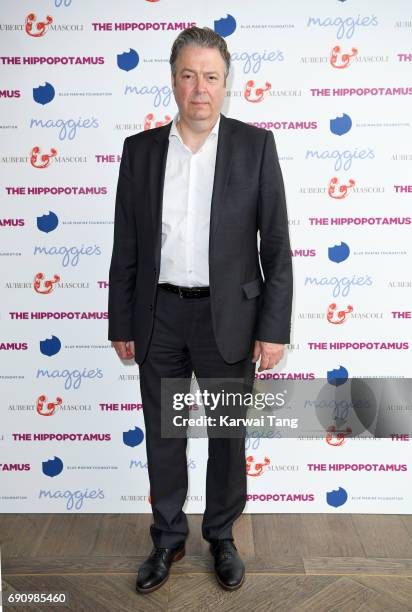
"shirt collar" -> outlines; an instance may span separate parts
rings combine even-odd
[[[177,114],[174,116],[172,124],[169,135],[169,139],[173,136],[178,138],[179,141],[183,144],[184,144],[176,125],[177,122],[179,118],[179,113],[175,113]],[[208,135],[207,140],[211,137],[218,137],[219,126],[220,124],[220,114],[219,112],[219,116],[216,122],[211,131]]]

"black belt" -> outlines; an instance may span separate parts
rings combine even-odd
[[[159,287],[168,291],[178,294],[182,298],[198,298],[205,297],[210,295],[210,287],[187,287],[177,286],[172,284],[166,283],[159,283]]]

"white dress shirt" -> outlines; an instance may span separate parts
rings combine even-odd
[[[159,277],[159,283],[165,282],[185,287],[202,286],[209,286],[209,267],[208,262],[211,201],[214,178],[220,116],[200,149],[195,154],[184,143],[176,127],[178,114],[174,117],[169,136],[169,146],[167,155],[163,198],[162,221],[161,258]]]

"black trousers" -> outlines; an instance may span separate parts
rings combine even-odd
[[[149,529],[155,547],[175,547],[184,541],[189,533],[187,517],[182,508],[186,500],[188,485],[187,460],[187,438],[161,437],[161,378],[187,378],[189,391],[193,371],[197,378],[243,378],[246,384],[253,384],[255,365],[252,361],[253,343],[247,358],[231,365],[225,362],[218,351],[212,327],[210,297],[194,298],[182,298],[159,287],[154,319],[154,327],[150,346],[145,360],[139,367],[141,392],[146,433],[146,445],[151,502],[154,521]],[[206,484],[206,501],[202,524],[202,537],[209,541],[213,539],[233,539],[232,528],[234,521],[241,515],[246,503],[247,483],[245,451],[245,437],[221,438],[209,436]]]

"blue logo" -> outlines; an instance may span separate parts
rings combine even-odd
[[[40,352],[47,356],[52,356],[56,354],[60,351],[61,347],[61,343],[58,337],[52,335],[50,339],[46,339],[40,342]]]
[[[223,37],[226,37],[232,34],[236,29],[236,22],[235,18],[231,15],[227,14],[226,18],[222,18],[214,21],[214,31]]]
[[[46,82],[45,85],[37,87],[38,88],[33,88],[33,97],[34,101],[38,103],[43,105],[47,104],[53,100],[55,96],[55,89],[50,83]]]
[[[330,506],[337,507],[341,506],[346,503],[348,496],[346,490],[339,486],[339,489],[328,492],[326,496],[327,502]]]
[[[337,117],[330,120],[330,128],[331,132],[339,136],[349,132],[352,126],[352,121],[349,115],[344,113],[341,117]]]
[[[336,387],[344,384],[348,379],[348,372],[346,368],[341,365],[338,369],[334,369],[327,372],[327,379],[328,383]]]
[[[80,388],[82,381],[85,379],[103,378],[104,376],[103,372],[98,368],[87,371],[85,367],[82,372],[79,370],[71,370],[65,369],[61,371],[57,370],[39,369],[37,371],[36,378],[63,378],[65,381],[64,389],[76,389]]]
[[[130,94],[143,95],[154,95],[153,104],[156,108],[161,105],[164,106],[168,106],[170,103],[172,89],[166,85],[162,86],[152,85],[154,86],[146,86],[144,85],[139,88],[135,86],[125,85],[124,95]]]
[[[373,285],[373,279],[368,275],[358,277],[354,274],[352,278],[346,277],[339,278],[334,276],[332,277],[306,277],[304,284],[305,286],[312,285],[324,287],[329,285],[333,287],[332,295],[335,297],[341,296],[346,297],[349,293],[352,286],[369,286]]]
[[[63,463],[60,458],[55,456],[54,458],[47,461],[42,462],[42,470],[44,474],[50,477],[53,477],[58,475],[62,472],[63,468]]]
[[[126,71],[132,70],[138,66],[139,62],[139,55],[134,49],[130,48],[128,53],[127,51],[117,55],[117,64],[120,69]]]
[[[141,428],[136,427],[132,430],[129,430],[123,433],[123,443],[128,446],[133,447],[138,446],[142,442],[144,438],[144,434]]]
[[[43,232],[48,233],[56,229],[59,223],[57,215],[54,212],[50,211],[48,212],[50,213],[37,217],[37,228]]]
[[[330,260],[334,262],[339,263],[345,260],[349,257],[350,251],[349,246],[345,243],[341,241],[340,245],[336,245],[328,248],[328,256]]]
[[[323,17],[309,17],[307,23],[307,27],[316,26],[327,28],[329,27],[336,28],[336,36],[338,40],[344,38],[348,39],[352,38],[357,27],[376,27],[379,25],[377,17],[373,14],[369,16],[362,16],[358,13],[357,17],[346,16],[342,17],[333,16]]]
[[[324,161],[326,159],[334,160],[334,169],[337,171],[342,169],[347,171],[351,168],[353,160],[375,159],[375,154],[373,149],[355,149],[354,151],[348,150],[338,151],[340,150],[325,150],[321,151],[308,149],[306,152],[305,159],[316,159]]]
[[[34,128],[38,127],[43,128],[58,128],[59,130],[58,136],[59,140],[65,140],[67,136],[68,140],[73,140],[76,136],[77,128],[83,128],[87,129],[92,128],[98,128],[99,124],[98,119],[94,117],[82,119],[80,116],[78,119],[74,119],[70,118],[65,120],[60,118],[55,120],[51,119],[42,119],[30,118],[29,128]]]
[[[255,74],[259,72],[263,62],[285,61],[283,51],[280,50],[267,52],[266,50],[262,52],[254,52],[250,53],[245,51],[241,52],[235,52],[231,54],[231,61],[238,61],[243,62],[243,73],[247,74],[251,72]]]
[[[39,489],[38,499],[42,498],[50,500],[63,499],[66,503],[66,509],[70,510],[74,509],[79,511],[81,509],[85,500],[92,499],[105,499],[104,490],[99,488],[90,490],[86,488],[84,491],[78,489],[74,490],[60,490],[54,491],[43,489]]]
[[[36,245],[34,247],[33,254],[56,255],[62,256],[62,262],[63,267],[71,266],[76,267],[79,263],[80,255],[92,256],[97,255],[97,256],[101,255],[101,249],[99,245],[89,246],[82,244],[80,248],[76,246],[64,246],[58,247],[54,246],[48,247]]]

